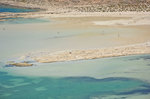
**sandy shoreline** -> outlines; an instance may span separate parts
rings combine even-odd
[[[77,50],[67,51],[57,52],[53,54],[53,53],[49,55],[47,55],[40,57],[34,57],[33,59],[38,62],[43,63],[49,63],[54,62],[67,61],[78,60],[95,59],[99,58],[110,57],[125,56],[130,55],[145,54],[149,54],[150,52],[150,43],[148,42],[149,43],[134,45],[126,46],[110,48],[95,49],[87,50]]]
[[[109,77],[124,77],[138,79],[148,82],[150,82],[149,77],[150,71],[148,63],[149,63],[149,60],[146,58],[149,58],[149,54],[145,55],[138,55],[118,57],[102,58],[103,59],[88,60],[76,61],[62,62],[48,63],[42,64],[44,63],[38,63],[33,66],[29,67],[20,68],[20,67],[5,68],[6,70],[7,71],[15,75],[27,76],[34,77],[78,77],[93,77],[97,79],[101,79]]]
[[[115,20],[101,21],[91,21],[91,23],[95,25],[114,26],[129,26],[146,25],[150,25],[150,21],[149,16],[150,16],[150,12],[142,12],[144,11],[138,12],[133,11],[119,12],[89,12],[71,11],[68,9],[60,9],[56,11],[56,8],[51,9],[45,6],[45,8],[43,6],[43,8],[38,5],[28,5],[28,6],[24,3],[16,2],[9,2],[1,1],[1,3],[8,4],[10,4],[14,6],[18,5],[23,6],[27,8],[29,7],[33,8],[37,8],[38,6],[40,9],[47,9],[44,11],[35,12],[21,13],[2,13],[0,14],[0,18],[6,18],[13,17],[18,18],[16,17],[31,18],[60,18],[64,17],[62,18],[68,17],[66,18],[75,17],[126,17],[130,19]],[[89,59],[93,59],[107,57],[122,56],[140,54],[145,54],[150,53],[150,50],[149,43],[145,43],[143,44],[128,46],[126,46],[110,48],[104,48],[81,50],[73,50],[67,51],[57,52],[54,54],[47,55],[35,57],[33,57],[33,61],[34,60],[41,63],[57,62],[62,61],[78,60]]]
[[[81,60],[96,59],[109,57],[113,57],[124,56],[133,55],[146,54],[150,54],[150,42],[146,42],[146,43],[131,45],[116,47],[108,48],[94,49],[78,50],[73,50],[61,51],[50,53],[51,52],[46,52],[41,54],[40,52],[28,55],[20,57],[20,60],[24,61],[28,58],[30,58],[35,61],[39,63],[48,63],[59,62],[68,61]],[[19,65],[18,64],[22,64],[22,63],[14,63],[13,62],[14,66],[18,66]],[[30,63],[24,64],[23,62],[24,65],[22,66],[30,65]],[[31,64],[33,65],[32,62]],[[17,64],[18,65],[14,65],[16,64]],[[11,63],[10,65],[12,65]],[[34,55],[35,54],[37,55]]]
[[[16,17],[79,17],[94,16],[109,17],[139,17],[146,16],[150,16],[150,12],[135,12],[133,11],[129,12],[131,11],[127,12],[79,12],[75,11],[71,12],[64,12],[66,13],[62,12],[53,12],[48,10],[46,11],[33,12],[23,13],[14,13],[4,12],[0,14],[0,17],[9,17],[7,16]]]
[[[150,12],[65,12],[67,13],[62,12],[58,12],[44,11],[38,11],[40,12],[36,12],[20,13],[1,13],[0,16],[0,21],[6,21],[8,17],[9,18],[47,18],[45,19],[53,18],[76,18],[93,17],[108,17],[113,18],[111,17],[122,18],[128,18],[130,19],[120,20],[114,20],[110,21],[112,20],[106,21],[93,21],[92,23],[96,25],[109,26],[122,26],[122,25],[126,26],[130,26],[145,25],[150,25]]]

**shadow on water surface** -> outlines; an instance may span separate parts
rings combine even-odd
[[[136,79],[126,78],[111,78],[97,79],[90,77],[70,77],[62,78],[42,77],[37,78],[39,77],[32,78],[28,77],[14,76],[10,75],[5,72],[0,72],[0,99],[21,99],[19,98],[26,99],[28,98],[33,99],[88,99],[92,97],[97,97],[95,96],[101,97],[105,95],[123,95],[142,94],[149,94],[150,92],[150,84]]]
[[[137,55],[134,57],[129,58],[128,60],[150,60],[150,54],[146,54],[144,55]]]

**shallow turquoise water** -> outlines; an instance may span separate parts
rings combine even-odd
[[[49,21],[45,19],[35,18],[19,18],[21,17],[15,18],[10,17],[8,18],[0,18],[1,19],[6,21],[0,21],[0,24],[18,24],[33,23],[38,23],[49,22]],[[30,9],[20,8],[3,5],[0,5],[0,12],[10,12],[15,13],[30,12],[34,12],[39,10],[36,9]]]
[[[4,5],[0,5],[0,12],[11,12],[16,13],[29,12],[34,12],[38,10],[33,9],[29,9],[21,8],[13,7]]]
[[[124,99],[128,98],[128,95],[134,96],[139,95],[149,95],[150,93],[150,83],[144,81],[139,79],[134,79],[133,77],[129,77],[129,78],[123,76],[121,77],[107,77],[99,79],[97,79],[93,77],[80,75],[76,76],[57,77],[55,76],[34,76],[28,75],[29,72],[25,69],[30,69],[32,74],[39,75],[45,72],[49,73],[53,72],[60,73],[65,69],[65,64],[68,65],[70,64],[70,67],[66,67],[68,68],[72,68],[72,71],[76,69],[71,63],[76,65],[77,69],[82,72],[87,71],[91,74],[97,73],[99,76],[103,76],[100,74],[98,74],[97,71],[102,72],[102,71],[109,75],[110,71],[112,71],[112,75],[116,73],[121,73],[119,74],[125,73],[126,75],[131,74],[131,72],[135,73],[133,72],[139,71],[136,75],[144,74],[144,72],[148,72],[149,68],[149,65],[150,55],[136,55],[134,56],[120,57],[114,58],[90,60],[85,61],[81,62],[77,61],[67,63],[57,64],[58,63],[50,64],[48,65],[50,66],[45,69],[41,69],[47,67],[43,65],[33,67],[21,68],[9,67],[5,67],[1,62],[0,83],[0,99],[21,99],[19,98],[26,99]],[[7,69],[12,70],[9,72],[14,71],[16,71],[27,72],[27,75],[18,74],[8,73]],[[130,71],[126,74],[124,70],[124,72],[122,70],[127,68],[130,69],[135,69],[137,70]],[[57,69],[53,69],[52,67],[62,67],[62,71],[58,70],[60,72],[57,72]],[[105,98],[110,96],[115,95],[119,97],[120,98]],[[100,65],[105,65],[101,68],[98,68],[102,66]],[[89,66],[92,69],[88,70]],[[50,72],[47,70],[51,70],[52,69],[52,71]],[[80,68],[78,67],[83,67],[84,69]],[[99,98],[94,98],[94,97],[98,97]],[[78,71],[74,71],[72,72],[76,72]],[[38,70],[40,69],[41,71]],[[7,71],[6,73],[5,70]]]
[[[88,77],[78,77],[58,78],[52,78],[48,77],[38,78],[31,78],[15,76],[8,75],[8,74],[4,72],[0,72],[0,99],[47,99],[90,99],[90,98],[98,96],[101,97],[108,95],[121,95],[140,94],[146,94],[150,93],[150,84],[146,83],[143,82],[138,80],[125,78],[114,78],[96,79]]]
[[[4,21],[0,21],[0,24],[24,24],[29,23],[27,24],[32,23],[38,23],[51,22],[47,19],[33,18],[2,18],[6,20]]]

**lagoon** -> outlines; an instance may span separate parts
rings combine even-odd
[[[87,49],[109,47],[115,46],[132,44],[142,42],[149,40],[149,27],[128,27],[124,26],[114,27],[96,26],[90,23],[91,18],[85,18],[85,19],[82,25],[82,18],[62,19],[64,18],[51,18],[44,22],[34,19],[27,19],[17,18],[12,20],[8,19],[0,24],[0,99],[28,99],[42,99],[40,98],[48,99],[139,99],[149,99],[150,95],[150,81],[149,77],[150,73],[150,55],[137,55],[121,57],[86,60],[61,62],[44,64],[36,63],[35,61],[35,65],[31,67],[9,67],[7,64],[8,61],[19,61],[20,57],[27,54],[33,55],[37,55],[38,51],[42,53],[46,52],[47,50],[51,52],[74,49]],[[142,38],[137,41],[137,37]],[[104,19],[98,18],[98,20],[102,20]],[[97,19],[97,18],[92,18],[92,20]],[[118,32],[120,37],[118,39]]]
[[[150,74],[149,70],[150,68],[149,63],[150,65],[149,59],[150,55],[134,55],[136,56],[131,56],[112,58],[98,59],[92,60],[78,61],[61,63],[43,64],[37,64],[37,66],[20,68],[18,67],[5,67],[5,64],[0,63],[0,98],[5,99],[17,99],[21,98],[23,99],[30,98],[35,99],[39,98],[50,99],[103,99],[137,99],[137,95],[139,98],[149,99],[150,95],[150,85],[149,78],[145,76]],[[147,83],[146,78],[148,81]]]

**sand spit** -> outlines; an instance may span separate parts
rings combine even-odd
[[[36,56],[32,57],[33,59],[34,60],[40,63],[48,63],[64,61],[82,60],[93,59],[95,59],[107,57],[111,57],[124,56],[131,55],[142,54],[146,54],[150,53],[150,42],[141,44],[125,46],[110,48],[95,49],[79,50],[75,50],[65,51],[57,52],[49,54],[47,54],[40,56]]]

